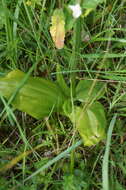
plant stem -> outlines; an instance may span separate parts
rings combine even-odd
[[[76,70],[77,68],[78,60],[78,56],[80,51],[81,35],[81,18],[78,18],[75,23],[74,30],[73,42],[73,46],[72,53],[70,61],[70,71]],[[75,82],[76,77],[76,73],[75,72],[71,72],[70,81],[71,79],[71,100],[72,100],[75,94],[76,80]],[[70,168],[72,174],[74,170],[74,158],[75,152],[74,149],[71,153],[71,161]],[[75,139],[73,136],[72,144],[76,143],[75,142]]]
[[[76,70],[77,69],[78,57],[80,51],[81,35],[81,18],[78,18],[75,23],[74,29],[73,42],[73,46],[72,53],[70,61],[70,71]],[[75,89],[75,83],[76,85],[75,81],[76,73],[72,72],[71,73],[71,77],[70,75],[72,90],[74,95]]]

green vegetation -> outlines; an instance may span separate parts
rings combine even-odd
[[[1,0],[0,9],[0,137],[0,190],[90,190],[125,190],[126,186],[125,177],[126,173],[125,136],[126,130],[125,126],[126,108],[126,70],[125,59],[126,55],[125,50],[126,41],[125,16],[126,1],[112,0],[49,0]],[[76,3],[79,16],[73,10]]]

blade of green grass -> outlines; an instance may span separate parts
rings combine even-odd
[[[82,144],[82,140],[78,141],[78,142],[74,144],[63,152],[61,153],[57,156],[48,162],[47,161],[47,165],[46,163],[45,165],[41,167],[31,175],[24,180],[24,182],[32,178],[38,174],[46,169],[48,169],[51,165],[55,163],[64,157],[73,150]]]
[[[1,94],[0,93],[0,98],[2,101],[5,107],[6,112],[10,115],[13,120],[17,125],[19,131],[22,139],[25,144],[28,145],[29,143],[28,142],[28,141],[25,136],[24,133],[21,128],[13,112],[6,102]],[[30,146],[31,149],[31,146],[29,145]]]
[[[6,21],[5,25],[6,39],[7,52],[8,58],[13,68],[16,68],[17,63],[16,52],[15,53],[16,42],[13,37],[13,32],[12,23],[10,17],[10,12],[4,0],[2,0],[2,3],[5,14]]]
[[[118,54],[112,53],[106,53],[106,56],[105,53],[89,54],[85,54],[81,55],[83,59],[84,58],[89,58],[87,59],[91,58],[94,59],[98,58],[102,58],[106,57],[107,58],[117,58],[126,57],[126,53],[125,52],[123,53],[116,53]]]
[[[116,121],[117,115],[115,114],[112,119],[110,123],[107,135],[107,139],[105,153],[103,158],[102,171],[102,184],[103,190],[110,190],[109,187],[109,170],[108,172],[109,168],[108,169],[109,165],[109,156],[111,141],[112,132]]]
[[[41,53],[42,56],[43,54],[40,44],[39,38],[37,34],[37,30],[36,32],[35,27],[32,20],[28,9],[25,3],[26,2],[23,2],[27,16],[31,27],[33,33],[36,41],[39,49]],[[34,14],[33,10],[32,13]],[[31,7],[31,9],[32,9],[32,8]],[[35,16],[34,15],[34,17],[35,17]]]
[[[17,3],[14,15],[15,20],[19,20],[18,19],[20,10],[21,3],[22,5],[23,0],[19,0]],[[19,24],[15,21],[13,23],[13,37],[16,38],[17,36],[17,24]]]

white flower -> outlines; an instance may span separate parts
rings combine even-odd
[[[73,16],[74,18],[78,18],[82,13],[82,11],[80,5],[81,4],[77,4],[75,5],[69,5],[69,7],[73,12]]]

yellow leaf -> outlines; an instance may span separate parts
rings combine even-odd
[[[51,36],[54,42],[57,49],[62,49],[64,45],[65,33],[65,22],[64,15],[62,9],[56,9],[53,14],[53,15],[51,19],[51,23],[52,27],[51,25],[50,30]]]

